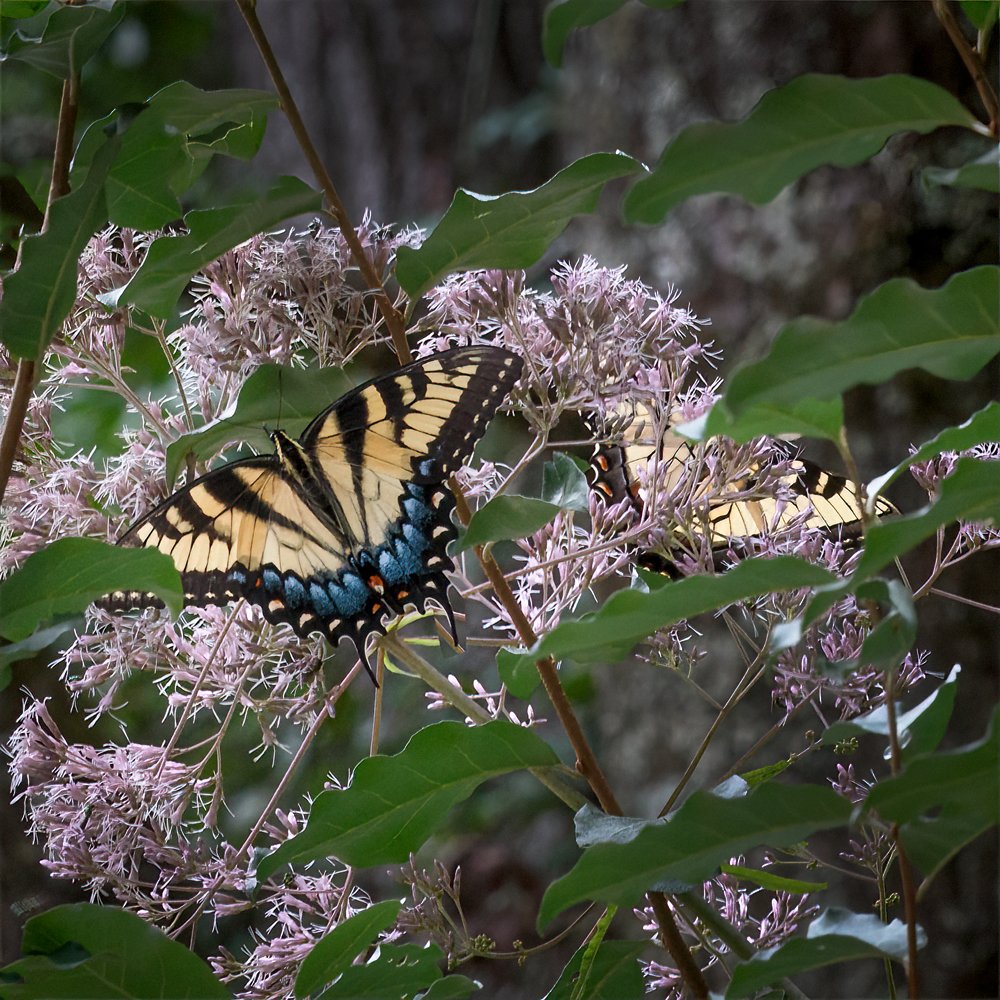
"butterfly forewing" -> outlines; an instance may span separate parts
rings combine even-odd
[[[520,375],[522,361],[512,353],[491,347],[470,347],[438,354],[366,383],[335,402],[308,426],[298,444],[275,431],[276,455],[238,461],[213,471],[173,495],[139,521],[120,540],[121,544],[155,547],[172,557],[182,577],[189,604],[221,604],[240,596],[261,607],[269,622],[289,624],[302,637],[319,630],[333,642],[349,636],[364,657],[366,639],[373,631],[384,631],[386,621],[410,606],[423,611],[429,599],[444,608],[454,629],[444,572],[452,567],[445,548],[457,533],[449,518],[454,502],[444,482],[471,455],[474,445]],[[154,595],[118,593],[101,602],[111,610],[159,604]]]

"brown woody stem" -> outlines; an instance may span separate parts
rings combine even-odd
[[[269,74],[280,100],[282,109],[326,199],[329,213],[334,217],[351,251],[352,256],[369,288],[375,291],[380,310],[389,329],[395,352],[401,365],[413,360],[406,338],[403,319],[390,300],[382,281],[365,251],[344,205],[320,156],[313,143],[258,17],[254,0],[235,0],[247,25]]]

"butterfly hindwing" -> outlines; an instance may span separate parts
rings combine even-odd
[[[429,599],[443,608],[455,633],[444,573],[454,567],[445,550],[457,534],[450,517],[455,501],[444,481],[470,456],[476,442],[520,375],[522,362],[515,354],[492,347],[470,347],[444,352],[375,379],[346,394],[315,418],[297,443],[279,431],[272,434],[277,454],[233,462],[209,473],[172,495],[128,530],[119,543],[154,547],[173,557],[190,604],[224,604],[239,597],[259,606],[269,622],[289,624],[300,637],[319,630],[334,643],[346,635],[364,657],[366,638],[408,607],[423,611]],[[151,594],[113,594],[101,604],[117,609],[159,604]]]
[[[655,458],[657,466],[646,468],[647,479],[652,474],[660,487],[669,491],[684,482],[691,483],[684,500],[695,503],[702,497],[707,502],[701,531],[717,553],[739,540],[768,534],[789,526],[794,518],[804,517],[807,525],[850,537],[861,534],[857,488],[854,484],[798,456],[794,449],[783,442],[774,442],[775,451],[787,462],[788,472],[780,479],[786,497],[780,500],[770,494],[729,500],[710,496],[711,482],[696,447],[666,428],[660,431],[648,408],[640,404],[622,427],[622,414],[613,415],[611,440],[596,447],[592,463],[591,484],[611,504],[628,499],[639,514],[644,513],[649,497],[640,483],[639,469]],[[657,552],[645,552],[639,562],[646,567],[673,575],[670,560]],[[748,475],[726,485],[731,493],[750,493],[762,469],[751,469]],[[895,506],[880,496],[875,501],[875,512],[878,517],[895,512]],[[592,418],[587,421],[592,428],[598,423]]]

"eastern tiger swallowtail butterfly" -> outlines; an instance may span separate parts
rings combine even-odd
[[[802,518],[807,526],[838,533],[845,538],[861,535],[857,490],[852,482],[798,456],[794,449],[782,441],[772,442],[777,456],[788,460],[789,471],[781,479],[787,499],[777,500],[773,495],[730,500],[708,496],[711,485],[707,471],[698,472],[698,447],[657,422],[648,407],[637,403],[630,421],[621,429],[622,418],[628,419],[627,413],[615,413],[608,421],[615,430],[611,443],[596,446],[591,467],[591,485],[610,505],[628,499],[641,515],[648,500],[636,476],[640,465],[657,459],[657,484],[663,492],[690,480],[694,469],[694,489],[687,496],[693,503],[702,498],[706,501],[703,530],[714,552],[729,547],[733,541],[769,534],[789,526],[793,519]],[[640,554],[639,565],[675,577],[677,567],[664,555],[651,551]],[[746,475],[727,484],[732,492],[751,493],[762,469],[749,469]],[[896,507],[880,496],[873,505],[876,517],[896,512]],[[600,426],[595,418],[586,420],[593,430]]]
[[[188,605],[222,605],[240,597],[260,607],[268,622],[289,624],[300,637],[319,631],[334,645],[345,635],[354,642],[367,668],[366,641],[373,632],[385,632],[385,623],[410,607],[422,611],[430,598],[447,614],[454,638],[457,634],[444,573],[454,567],[445,550],[457,534],[450,517],[455,502],[445,482],[463,464],[522,372],[522,359],[504,349],[478,346],[445,351],[378,377],[345,394],[311,421],[297,441],[278,430],[270,434],[276,453],[232,462],[206,474],[175,493],[125,531],[118,544],[156,548],[171,556],[181,576]],[[118,592],[100,603],[112,611],[160,604],[154,595]]]

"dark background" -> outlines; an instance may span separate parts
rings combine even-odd
[[[339,192],[356,220],[368,209],[378,222],[434,224],[460,185],[485,194],[535,187],[581,154],[619,149],[652,164],[666,142],[690,121],[743,118],[764,92],[808,71],[861,77],[901,71],[935,81],[981,114],[974,88],[929,5],[909,2],[700,2],[663,13],[632,3],[607,21],[572,36],[561,71],[546,67],[540,49],[542,5],[527,0],[338,2],[260,0],[259,15]],[[820,168],[761,208],[720,194],[682,204],[658,227],[628,227],[619,218],[620,187],[608,193],[598,214],[574,222],[531,276],[540,283],[552,262],[587,253],[664,291],[675,284],[726,355],[720,374],[761,353],[785,319],[807,313],[834,319],[846,316],[860,297],[895,275],[935,287],[957,270],[996,261],[996,199],[981,192],[922,186],[918,173],[925,164],[956,165],[985,148],[966,132],[950,128],[928,136],[900,135],[868,164],[849,169]],[[206,88],[270,86],[235,5],[220,3],[136,4],[85,76],[82,124],[120,104],[140,100],[179,77]],[[444,861],[461,864],[470,923],[507,950],[517,937],[532,945],[534,912],[547,880],[572,862],[568,817],[531,791],[504,784],[473,798],[456,819],[456,827],[486,834]],[[579,683],[588,732],[629,813],[655,812],[712,719],[707,708],[677,677],[639,665],[598,671]],[[997,849],[989,834],[955,859],[921,903],[920,918],[930,937],[923,966],[927,997],[997,996]],[[893,465],[909,448],[1000,396],[996,362],[971,383],[953,384],[914,371],[847,397],[848,432],[865,478]],[[929,669],[943,675],[958,661],[963,668],[949,745],[979,738],[996,701],[1000,638],[996,617],[939,599],[922,603],[919,647],[931,650]],[[58,86],[35,72],[3,66],[3,160],[19,170],[41,174],[52,149]],[[20,926],[30,913],[76,896],[70,887],[48,881],[22,831],[19,808],[4,807],[0,922],[4,961],[16,957]],[[211,174],[189,200],[193,208],[288,172],[312,181],[284,119],[274,113],[259,157]],[[552,984],[572,944],[536,956],[521,970],[512,962],[480,962],[460,970],[485,982],[487,997],[539,996]],[[358,688],[358,706],[344,709],[315,755],[311,788],[328,769],[343,777],[364,748],[368,696]],[[764,690],[749,700],[709,752],[695,779],[709,784],[775,717]],[[50,694],[71,738],[96,738],[68,713],[57,679],[39,663],[21,663],[3,697],[0,730],[10,732],[19,710],[19,685]],[[884,995],[880,964],[870,961],[801,983],[818,997]],[[994,552],[951,571],[940,585],[985,603],[999,603],[1000,560]],[[394,751],[406,738],[421,698],[401,686],[389,692],[384,745]],[[733,683],[737,666],[731,650],[700,665],[699,681],[722,690]],[[846,885],[824,903],[871,909],[870,895]],[[921,503],[920,491],[907,482],[892,497],[905,510]],[[756,764],[802,746],[802,725]],[[928,553],[906,567],[916,581],[930,564]],[[811,455],[837,469],[836,457],[818,447]],[[815,774],[833,773],[828,757]]]

